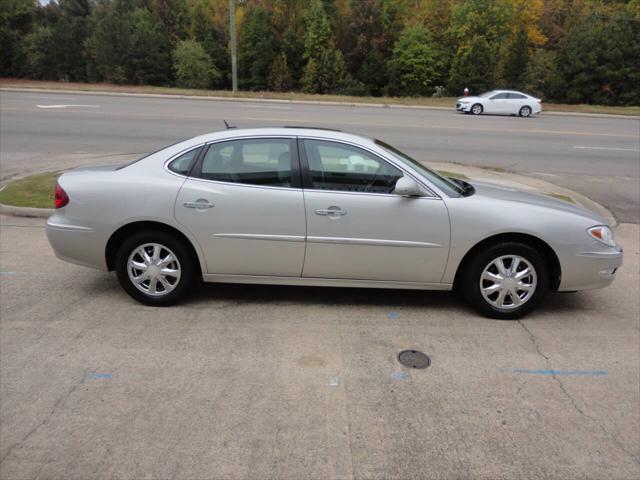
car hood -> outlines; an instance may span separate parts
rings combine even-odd
[[[466,101],[468,102],[473,101],[480,101],[484,99],[482,97],[474,96],[467,96],[458,99],[457,102]]]
[[[582,216],[593,220],[597,223],[606,224],[606,221],[596,213],[583,207],[549,196],[505,186],[482,182],[471,182],[476,190],[476,195],[478,195],[490,198],[544,207],[569,213]]]

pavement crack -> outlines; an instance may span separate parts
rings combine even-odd
[[[56,412],[62,403],[71,396],[74,392],[84,381],[86,377],[86,372],[83,373],[79,381],[75,382],[68,391],[57,399],[50,411],[42,421],[23,436],[20,440],[10,447],[0,459],[0,465],[5,461],[14,450],[25,442],[41,428],[47,424],[51,418]]]
[[[552,377],[557,383],[564,396],[569,400],[575,411],[585,418],[589,420],[599,427],[604,434],[623,452],[632,459],[635,464],[640,464],[640,457],[639,457],[628,450],[617,437],[608,430],[603,423],[596,418],[588,414],[581,408],[579,406],[574,398],[567,390],[560,378],[554,373],[552,373]],[[545,360],[546,368],[553,372],[553,368],[550,360],[548,356],[544,354],[538,343],[536,336],[529,330],[522,320],[517,320],[518,324],[525,330],[538,354]]]

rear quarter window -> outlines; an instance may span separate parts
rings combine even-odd
[[[181,155],[170,162],[168,166],[169,170],[180,175],[188,175],[189,172],[202,147],[197,147]]]

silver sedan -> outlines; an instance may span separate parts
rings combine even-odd
[[[65,261],[116,272],[123,289],[133,298],[148,305],[171,305],[194,290],[200,281],[219,282],[441,290],[457,290],[482,313],[493,318],[517,318],[534,309],[549,291],[572,291],[609,286],[622,262],[622,251],[605,221],[594,213],[559,200],[498,186],[445,178],[382,141],[330,130],[288,127],[245,130],[234,129],[204,135],[173,145],[128,165],[80,169],[61,175],[55,193],[55,212],[47,221],[47,236],[57,256]]]

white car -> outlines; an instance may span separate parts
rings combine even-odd
[[[494,90],[482,94],[478,96],[472,96],[460,98],[456,103],[456,111],[479,115],[484,113],[491,114],[518,115],[522,117],[527,117],[542,112],[541,100],[532,96],[520,92],[507,90]]]

